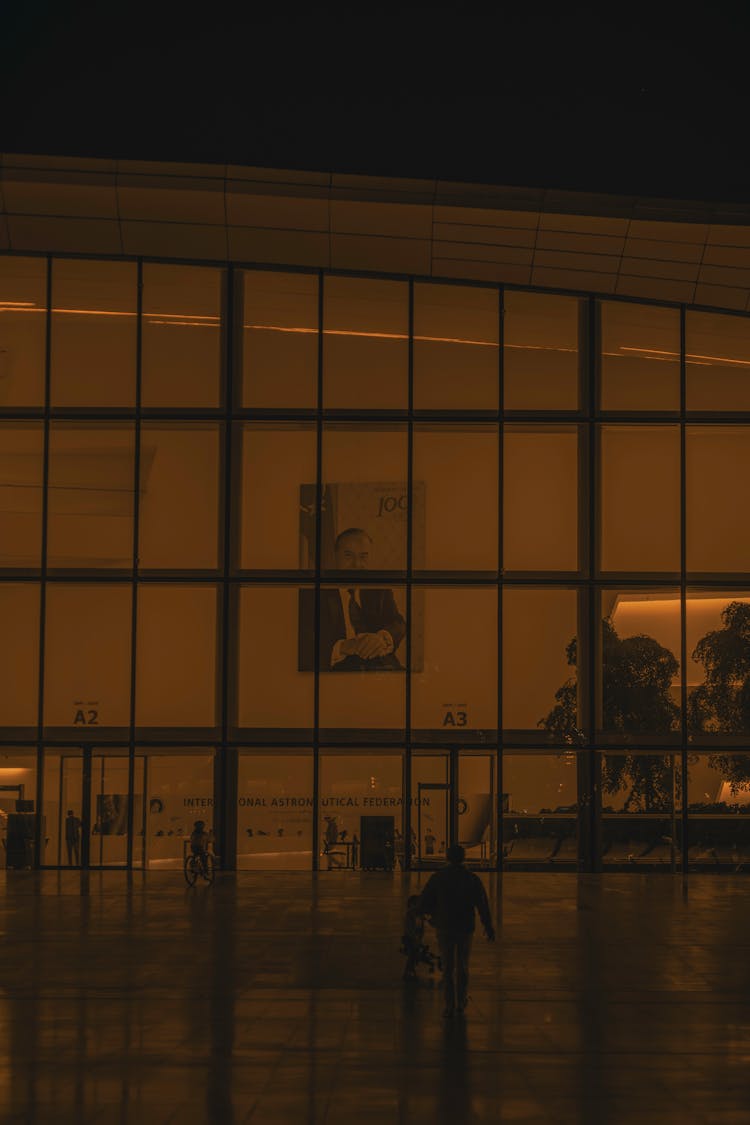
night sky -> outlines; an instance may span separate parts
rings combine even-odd
[[[747,54],[749,19],[736,4],[671,8],[658,23],[646,5],[612,9],[607,24],[592,6],[585,19],[568,9],[548,25],[547,6],[529,6],[528,14],[509,13],[504,5],[374,7],[321,5],[301,13],[291,4],[237,23],[218,5],[98,6],[42,3],[5,8],[0,131],[0,151],[210,162],[460,180],[532,187],[750,202]],[[101,23],[106,13],[118,13],[119,24]]]

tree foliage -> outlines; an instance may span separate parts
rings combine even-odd
[[[691,692],[688,699],[688,727],[692,735],[741,735],[750,731],[750,604],[734,601],[725,606],[721,614],[721,627],[705,634],[697,644],[692,655],[693,660],[703,665],[704,682]],[[722,754],[710,755],[710,763],[730,784],[732,793],[750,787],[750,756],[743,754]]]
[[[608,617],[602,624],[602,727],[607,733],[620,732],[625,743],[629,736],[659,736],[674,730],[679,720],[679,709],[671,695],[671,684],[680,666],[674,654],[645,633],[622,639]],[[674,775],[671,756],[615,753],[605,756],[602,768],[602,789],[610,795],[629,789],[625,810],[657,811],[670,809],[673,799]],[[560,741],[575,742],[579,740],[577,708],[578,702],[576,677],[572,674],[555,693],[555,706],[538,724]],[[574,668],[577,662],[577,643],[575,637],[566,648],[567,663]]]

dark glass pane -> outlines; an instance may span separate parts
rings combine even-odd
[[[102,736],[103,728],[117,729],[126,734],[130,719],[132,602],[132,589],[128,584],[90,583],[56,583],[48,584],[46,601],[44,724],[46,728],[64,728],[91,742]]]
[[[237,722],[240,728],[267,732],[267,738],[277,741],[310,736],[313,725],[314,699],[313,652],[308,652],[308,666],[300,666],[300,650],[304,641],[312,651],[314,621],[298,618],[302,596],[307,606],[314,595],[311,587],[301,591],[295,586],[254,586],[241,587],[239,602],[237,710]]]
[[[41,562],[43,461],[44,437],[42,423],[0,423],[0,567],[39,567]]]
[[[402,739],[405,721],[405,703],[406,593],[403,587],[352,586],[323,586],[320,596],[320,672],[319,691],[320,725],[339,741],[366,740],[379,737],[389,741]],[[300,670],[310,671],[314,663],[313,591],[301,590],[300,595]]]
[[[403,764],[401,754],[380,753],[340,754],[323,754],[320,761],[319,838],[321,844],[319,863],[322,870],[373,870],[392,871],[400,859],[403,838],[402,795]]]
[[[449,571],[498,571],[498,426],[462,426],[432,424],[415,426],[413,442],[413,479],[414,517],[412,531],[412,562],[414,569]]]
[[[613,425],[601,427],[601,515],[600,566],[603,571],[629,571],[674,573],[680,570],[680,435],[678,426]]]
[[[44,259],[0,256],[0,407],[42,406],[44,401],[47,291],[47,264]]]
[[[322,570],[363,569],[373,571],[402,571],[406,569],[407,489],[407,428],[392,423],[364,427],[345,424],[326,425],[323,433],[321,559]],[[354,550],[340,539],[344,532],[357,533],[365,542]],[[418,508],[415,523],[419,522]],[[315,494],[308,489],[308,497]]]
[[[81,865],[83,793],[83,754],[79,748],[70,748],[62,751],[44,750],[43,790],[43,810],[44,828],[41,861],[42,865],[76,867]]]
[[[277,751],[272,753],[240,753],[238,767],[237,863],[239,870],[310,870],[312,865],[313,789],[313,759],[310,753],[281,753]]]
[[[408,285],[404,282],[360,278],[326,277],[324,289],[324,405],[331,408],[406,409],[408,402]]]
[[[219,528],[219,466],[220,438],[218,423],[153,423],[143,422],[141,432],[139,529],[139,566],[144,569],[155,568],[187,569],[215,568],[218,564]]]
[[[689,798],[688,857],[692,867],[709,872],[720,870],[735,873],[746,873],[750,859],[750,755],[725,750],[707,754],[690,754],[688,792]]]
[[[504,508],[503,561],[505,571],[577,571],[579,566],[579,538],[578,515],[579,494],[578,471],[578,435],[576,427],[549,425],[542,426],[508,425],[504,431],[504,463],[503,474]]]
[[[570,297],[510,291],[506,290],[504,297],[504,404],[506,410],[576,410],[579,405],[579,299]]]
[[[624,302],[605,302],[601,303],[601,406],[603,410],[624,411],[678,411],[680,407],[680,323],[679,310]]]
[[[143,842],[141,862],[151,870],[180,871],[183,866],[190,835],[197,820],[202,820],[212,849],[215,824],[214,799],[214,754],[211,749],[171,748],[167,750],[146,750],[143,774],[146,779],[143,824]],[[138,748],[137,755],[142,761],[144,750]]]
[[[280,424],[249,423],[242,427],[241,436],[242,455],[240,490],[239,564],[242,569],[281,570],[313,569],[315,565],[317,452],[315,426],[294,423]]]
[[[688,411],[715,411],[750,410],[750,318],[689,310],[686,315],[686,385],[687,407]]]
[[[14,583],[2,582],[0,586],[0,618],[2,622],[3,640],[0,650],[0,728],[36,727],[37,721],[39,665],[39,634],[40,592],[37,583]]]
[[[578,856],[578,783],[579,763],[576,753],[568,752],[554,755],[540,754],[503,754],[503,858],[506,865],[576,866]]]
[[[175,727],[213,728],[216,723],[217,680],[216,663],[218,639],[216,614],[217,608],[217,592],[215,586],[149,583],[140,586],[138,596],[136,700],[136,725],[143,728]]]
[[[494,740],[497,726],[498,647],[497,638],[497,595],[495,589],[447,587],[414,588],[412,600],[412,728],[419,733],[415,737],[445,741],[473,741]]]
[[[630,753],[608,753],[601,756],[599,767],[600,772],[602,859],[605,866],[660,868],[675,871],[681,860],[681,762],[680,755],[639,751]]]
[[[578,650],[578,596],[575,590],[556,588],[520,588],[506,587],[503,592],[503,725],[507,740],[529,742],[578,743],[585,725],[585,701],[579,698],[577,676],[580,654]]]
[[[133,424],[128,423],[72,423],[54,422],[50,427],[47,559],[50,567],[84,567],[130,569],[133,563],[134,466],[135,437]]]
[[[134,406],[135,400],[136,365],[137,271],[135,263],[76,260],[54,260],[53,269],[51,400],[53,406],[76,407]]]
[[[694,573],[750,573],[750,525],[738,503],[740,482],[747,480],[750,473],[750,427],[735,425],[696,426],[686,427],[687,568]]]
[[[317,404],[318,361],[318,279],[314,274],[290,274],[267,271],[247,271],[244,275],[243,368],[243,407],[313,409]]]
[[[417,283],[414,287],[414,406],[418,409],[444,410],[471,409],[498,410],[499,401],[499,303],[497,290],[463,286]]]
[[[35,864],[35,831],[38,812],[36,801],[36,750],[3,746],[0,750],[0,820],[2,824],[3,845],[0,849],[0,870],[23,870],[32,868]]]
[[[141,395],[143,407],[218,407],[221,346],[221,271],[213,268],[145,263],[143,267],[142,330],[142,376]]]
[[[678,590],[628,591],[605,590],[601,592],[601,667],[600,728],[608,742],[625,742],[640,745],[674,743],[679,737],[681,704],[680,641],[680,603]]]
[[[688,691],[687,718],[691,741],[725,746],[750,744],[750,648],[747,643],[750,626],[750,591],[735,591],[688,590],[686,606],[686,639]]]

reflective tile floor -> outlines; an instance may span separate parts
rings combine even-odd
[[[594,876],[517,874],[487,880],[500,931],[494,947],[477,936],[472,962],[471,999],[465,1018],[442,1020],[440,990],[428,976],[404,987],[398,950],[402,907],[410,887],[404,877],[336,872],[318,875],[221,875],[212,888],[185,889],[180,874],[19,873],[1,875],[0,1121],[67,1123],[223,1123],[360,1125],[402,1123],[516,1122],[663,1125],[670,1122],[750,1124],[750,882],[746,876],[692,876],[686,894],[679,877],[651,875]]]

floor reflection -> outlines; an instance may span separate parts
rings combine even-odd
[[[27,1122],[245,1123],[448,1123],[512,1120],[555,1123],[712,1122],[743,1120],[748,1102],[750,901],[741,878],[691,876],[686,894],[681,878],[616,875],[512,875],[487,877],[499,933],[494,947],[477,936],[472,954],[469,1006],[465,1015],[443,1020],[440,981],[421,967],[418,982],[404,986],[398,944],[405,901],[420,879],[343,872],[338,879],[248,873],[219,877],[215,885],[187,890],[175,874],[16,872],[7,874],[0,904],[4,972],[0,996],[0,1024],[6,1049],[0,1063],[0,1120]]]

